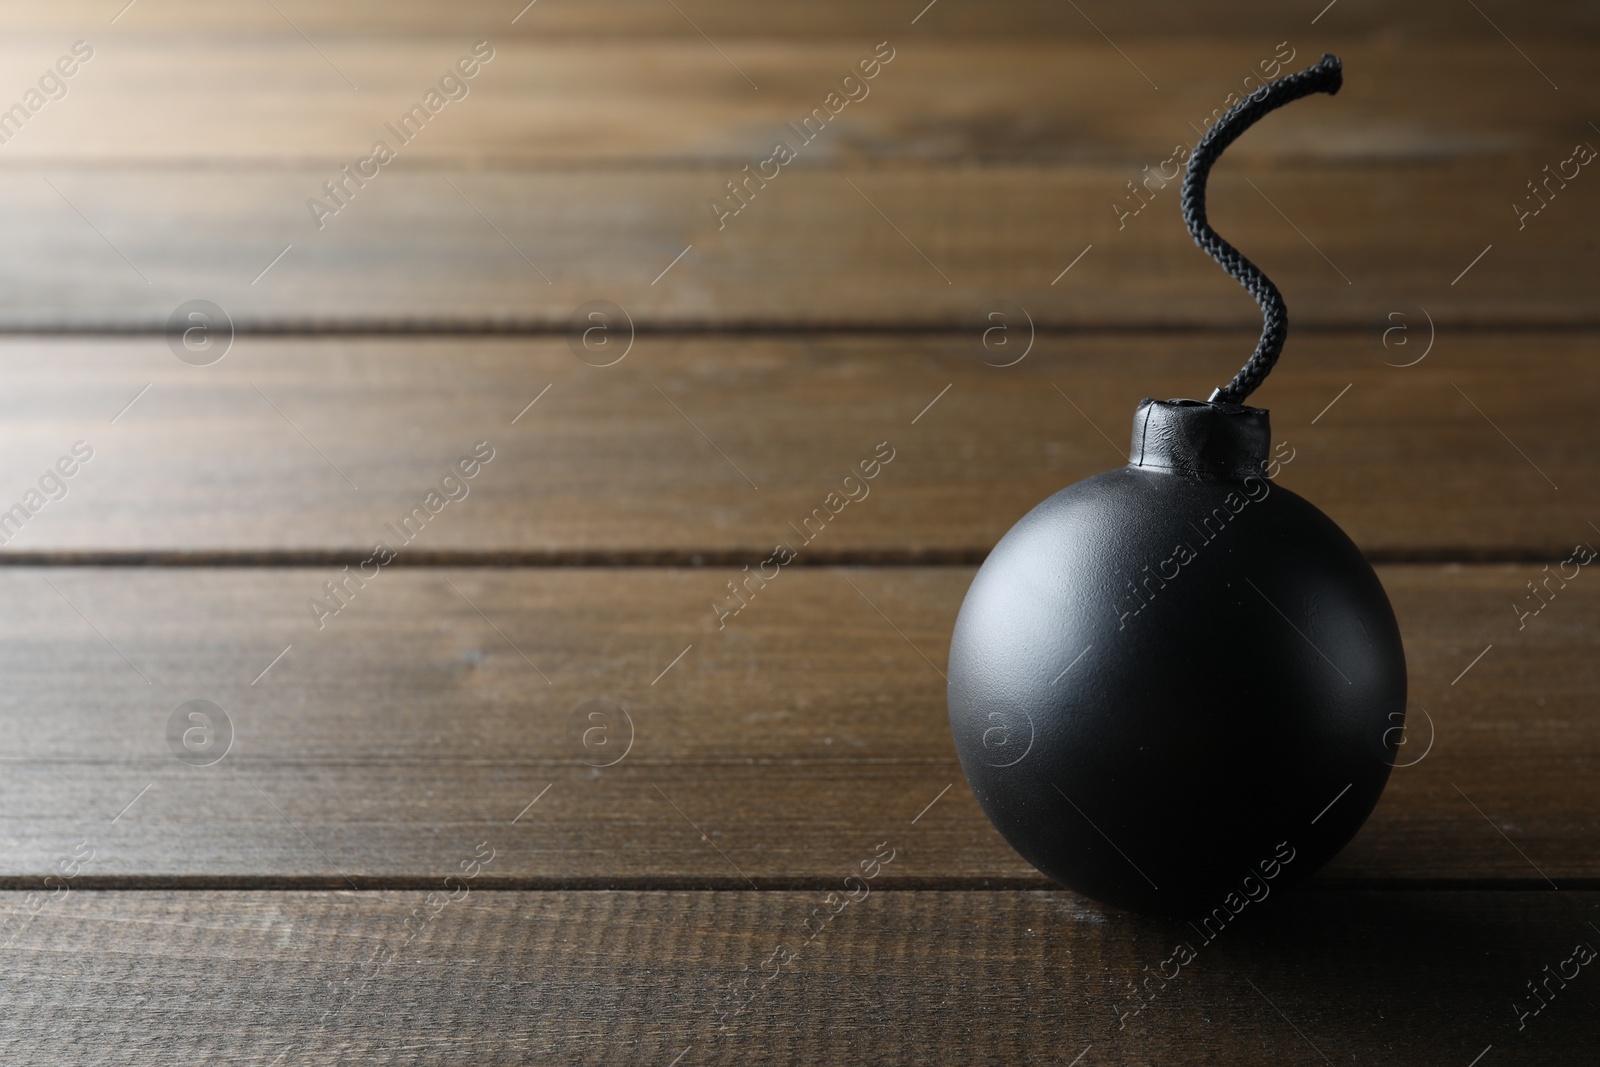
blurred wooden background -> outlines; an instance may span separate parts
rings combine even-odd
[[[1568,970],[1579,942],[1600,945],[1599,580],[1587,574],[1529,592],[1581,543],[1600,544],[1596,282],[1600,9],[1591,3],[1045,3],[415,2],[80,0],[0,6],[0,590],[0,931],[5,1063],[1239,1063],[1592,1064],[1600,977]],[[1204,396],[1244,360],[1260,323],[1254,304],[1188,240],[1173,184],[1140,186],[1254,75],[1309,66],[1326,50],[1344,58],[1346,88],[1271,117],[1230,150],[1212,182],[1211,219],[1286,292],[1294,328],[1282,365],[1256,397],[1294,453],[1279,479],[1329,512],[1375,560],[1405,632],[1414,701],[1404,760],[1367,828],[1323,873],[1203,944],[1186,925],[1116,913],[1054,888],[1006,847],[964,786],[946,728],[942,663],[971,569],[1020,514],[1061,486],[1119,462],[1139,397]],[[714,606],[885,440],[894,460],[722,629]],[[727,191],[874,55],[893,58],[735,214]],[[381,139],[395,155],[336,203],[324,191]],[[363,564],[417,504],[428,521],[388,565]],[[433,89],[440,105],[408,144],[386,131]],[[1187,940],[1199,958],[1163,985],[1159,965]],[[475,75],[439,84],[478,45]],[[474,478],[444,481],[478,447]]]

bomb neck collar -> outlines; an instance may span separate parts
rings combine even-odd
[[[1154,472],[1189,475],[1206,480],[1239,480],[1260,474],[1267,460],[1271,441],[1269,411],[1232,403],[1178,399],[1162,401],[1147,398],[1140,401],[1135,412],[1129,458],[1129,466]]]

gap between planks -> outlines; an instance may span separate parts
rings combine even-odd
[[[572,333],[570,325],[543,317],[524,319],[478,319],[232,320],[233,336],[312,341],[327,338],[402,338],[421,342],[466,337],[561,339]],[[967,321],[931,322],[926,319],[895,321],[872,320],[817,323],[728,318],[633,322],[634,334],[675,339],[703,335],[710,337],[795,338],[866,335],[935,341],[981,333],[977,325]],[[1161,335],[1229,336],[1249,333],[1257,328],[1245,319],[1237,323],[1209,321],[1112,322],[1085,324],[1056,320],[1041,312],[1031,320],[1037,332],[1079,337]],[[0,320],[0,343],[29,340],[134,339],[168,336],[168,326],[143,319],[120,322],[22,326]],[[1593,318],[1547,322],[1524,322],[1489,318],[1464,321],[1437,314],[1434,325],[1469,329],[1476,333],[1510,333],[1546,336],[1585,335],[1600,329],[1599,309]],[[1368,337],[1383,331],[1383,320],[1361,325],[1345,319],[1322,320],[1300,316],[1294,320],[1294,336]]]
[[[199,875],[153,874],[99,875],[80,874],[72,880],[73,891],[130,892],[192,892],[237,891],[366,893],[438,890],[443,875]],[[509,877],[496,879],[484,874],[473,882],[473,892],[661,892],[758,893],[827,891],[837,882],[831,877],[763,878],[754,886],[738,877],[639,876],[576,878]],[[1436,892],[1537,892],[1549,894],[1600,891],[1600,878],[1564,877],[1559,890],[1537,877],[1482,878],[1314,878],[1293,886],[1295,893]],[[873,893],[1071,891],[1041,875],[1028,876],[903,877],[874,886]],[[48,889],[49,875],[9,875],[0,877],[0,893]]]
[[[387,566],[402,568],[585,568],[602,569],[739,567],[769,551],[764,547],[750,546],[741,548],[634,550],[409,550]],[[358,565],[371,555],[371,549],[334,548],[306,550],[102,550],[0,551],[0,567],[113,567],[266,569]],[[986,548],[925,548],[921,549],[811,549],[791,565],[803,568],[844,567],[968,567],[980,565],[989,554]],[[1365,550],[1366,560],[1373,565],[1524,564],[1545,563],[1569,551],[1570,545],[1552,543],[1541,547],[1495,546]]]

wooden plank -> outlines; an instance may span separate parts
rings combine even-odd
[[[1130,220],[1112,212],[1129,176],[1124,167],[1086,166],[793,170],[720,228],[707,205],[727,177],[726,168],[643,172],[604,170],[456,173],[399,170],[370,185],[319,232],[305,204],[328,176],[323,170],[233,171],[102,168],[0,173],[10,228],[0,267],[14,282],[0,294],[0,325],[12,330],[161,330],[180,303],[204,298],[221,305],[241,329],[564,329],[577,306],[596,299],[613,300],[641,326],[958,327],[986,302],[1003,297],[1026,307],[1038,324],[1080,328],[1259,327],[1259,311],[1231,279],[1194,248],[1177,215],[1175,187]],[[1446,325],[1595,324],[1587,286],[1600,219],[1591,199],[1558,198],[1519,232],[1509,200],[1539,168],[1532,158],[1410,167],[1353,163],[1344,168],[1228,170],[1213,182],[1212,219],[1279,282],[1300,325],[1380,325],[1393,310],[1421,305]]]
[[[1510,156],[1554,164],[1579,140],[1591,140],[1592,44],[1547,36],[1524,42],[1567,88],[1557,93],[1492,30],[1484,40],[1406,48],[1385,37],[1243,36],[1228,40],[1142,42],[1137,69],[1086,26],[1083,39],[928,40],[891,35],[809,41],[780,38],[732,44],[737,70],[693,34],[681,39],[499,40],[481,50],[488,58],[462,85],[448,85],[424,131],[408,142],[389,129],[479,40],[470,34],[344,38],[317,50],[280,22],[283,34],[148,35],[95,38],[93,55],[20,130],[4,128],[6,159],[54,168],[104,164],[244,170],[302,165],[324,171],[298,201],[384,140],[399,153],[398,168],[458,168],[715,163],[726,171],[713,186],[770,156],[780,138],[799,150],[798,167],[837,163],[1062,162],[1113,165],[1134,181],[1197,137],[1230,102],[1269,77],[1310,64],[1326,49],[1341,54],[1349,74],[1338,100],[1301,105],[1292,117],[1268,123],[1229,152],[1230,168],[1287,159],[1339,166],[1355,162],[1411,165]],[[0,64],[17,71],[48,71],[71,39],[45,33],[0,43]],[[845,87],[854,97],[803,147],[793,130],[865,59],[874,78]],[[1519,180],[1496,198],[1528,196]]]
[[[229,7],[188,0],[125,7],[125,0],[66,0],[56,4],[19,6],[6,12],[7,28],[15,32],[100,33],[157,34],[239,34],[293,36],[296,28],[320,39],[399,34],[482,34],[534,38],[557,35],[699,38],[698,28],[713,36],[820,39],[897,31],[919,37],[995,39],[1058,36],[1099,40],[1096,27],[1117,38],[1282,36],[1284,32],[1374,34],[1402,46],[1425,34],[1428,45],[1443,40],[1493,37],[1495,23],[1519,41],[1542,35],[1593,34],[1600,26],[1593,12],[1579,5],[1543,5],[1527,12],[1488,4],[1494,24],[1448,0],[1419,0],[1401,7],[1345,1],[1328,11],[1314,0],[1267,8],[1242,0],[1227,0],[1198,9],[1179,0],[1133,5],[1097,4],[1073,7],[1031,0],[995,0],[982,6],[919,2],[870,7],[839,0],[769,3],[757,7],[734,0],[694,0],[675,9],[645,0],[616,0],[603,6],[564,0],[541,0],[537,5],[487,0],[442,5],[423,0],[357,0],[337,5],[316,4],[313,0],[277,0],[271,5]]]
[[[628,357],[606,369],[580,363],[564,338],[424,340],[240,338],[222,361],[201,369],[177,361],[162,339],[9,340],[0,345],[0,508],[18,502],[76,439],[95,449],[60,501],[41,507],[20,531],[7,526],[0,561],[200,558],[358,561],[481,439],[497,451],[464,500],[418,537],[399,562],[759,562],[886,440],[895,457],[860,501],[817,536],[800,561],[977,561],[1028,508],[1063,486],[1123,462],[1133,406],[1142,396],[1205,395],[1240,364],[1254,340],[1249,334],[1040,334],[1025,359],[1001,368],[1026,346],[1026,323],[1013,312],[1010,350],[972,325],[963,336],[637,336]],[[1367,551],[1379,559],[1556,559],[1593,532],[1581,502],[1600,490],[1592,333],[1465,333],[1440,329],[1433,352],[1424,312],[1397,304],[1396,318],[1360,334],[1295,334],[1282,364],[1254,400],[1272,409],[1284,484],[1326,510]],[[1526,374],[1526,352],[1536,345],[1539,375]]]
[[[846,1062],[870,1048],[872,1063],[1215,1063],[1421,1062],[1466,1064],[1489,1050],[1495,1064],[1588,1063],[1600,988],[1573,950],[1596,942],[1597,893],[1278,893],[1212,929],[1210,942],[1186,924],[1102,911],[1063,893],[872,892],[824,923],[825,893],[488,893],[459,880],[433,894],[413,893],[100,893],[73,891],[41,911],[10,944],[0,1047],[9,1062],[33,1061],[40,1049],[95,1062],[315,1063],[576,1062],[683,1063]],[[463,837],[456,851],[470,860],[477,840]],[[1546,981],[1542,1001],[1526,985]],[[0,900],[19,909],[20,893]]]
[[[922,816],[891,881],[961,887],[1046,884],[992,832],[962,781],[947,730],[942,669],[951,625],[971,575],[967,568],[803,569],[781,575],[721,630],[710,606],[724,591],[725,569],[383,570],[320,630],[307,604],[331,569],[8,570],[1,572],[0,669],[8,714],[0,718],[0,851],[7,888],[35,887],[80,840],[98,852],[84,886],[415,886],[447,868],[461,841],[492,834],[512,852],[485,883],[513,887],[802,887],[830,876],[841,852]],[[1600,676],[1594,617],[1600,589],[1576,579],[1520,631],[1511,605],[1538,567],[1381,567],[1407,643],[1416,736],[1370,823],[1323,876],[1328,883],[1595,885],[1600,733],[1590,707]],[[168,734],[193,699],[215,701],[233,739],[220,762],[196,767]],[[616,704],[597,721],[595,699]]]

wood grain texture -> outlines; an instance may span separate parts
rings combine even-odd
[[[0,1063],[1071,1063],[1592,1063],[1600,978],[1551,976],[1581,943],[1600,944],[1598,585],[1585,574],[1528,591],[1596,527],[1594,176],[1568,177],[1534,216],[1531,184],[1600,136],[1593,5],[1298,3],[738,3],[726,0],[383,1],[67,0],[0,11],[1,119],[0,211],[0,824]],[[1038,499],[1123,459],[1131,405],[1143,395],[1206,395],[1254,344],[1257,310],[1183,232],[1175,183],[1134,192],[1284,41],[1301,67],[1326,48],[1345,58],[1345,90],[1251,132],[1214,180],[1211,218],[1285,290],[1296,324],[1284,365],[1254,399],[1273,410],[1281,482],[1323,507],[1376,559],[1405,634],[1412,700],[1402,763],[1368,825],[1324,872],[1212,930],[1109,911],[1052,886],[1005,845],[965,787],[948,733],[942,667],[973,563]],[[479,39],[495,58],[380,171],[320,223],[309,204]],[[747,204],[712,205],[882,40],[894,62]],[[845,474],[892,447],[893,461],[734,616],[727,583],[821,515]],[[184,364],[180,304],[220,303],[232,344],[219,364]],[[28,112],[27,88],[76,40],[95,49],[59,96]],[[580,304],[620,304],[630,324],[586,351]],[[350,578],[378,541],[403,546],[393,563]],[[482,469],[467,483],[445,480],[476,449]]]
[[[9,1021],[0,1038],[7,1063],[305,1063],[632,1063],[871,1062],[883,1064],[1061,1062],[1106,1064],[1391,1062],[1466,1064],[1491,1046],[1495,1064],[1589,1064],[1600,985],[1587,967],[1563,987],[1551,979],[1549,1003],[1520,1029],[1514,1003],[1537,1004],[1524,984],[1555,972],[1581,942],[1596,944],[1597,893],[1282,893],[1250,906],[1207,941],[1186,924],[1106,912],[1060,892],[873,892],[823,924],[823,893],[496,893],[439,887],[437,910],[419,893],[68,893],[18,931],[0,997]],[[1178,945],[1192,949],[1191,963],[1175,971]]]
[[[0,561],[115,559],[360,560],[481,439],[497,451],[462,503],[448,507],[399,561],[760,562],[887,440],[896,457],[802,554],[802,561],[977,561],[1030,507],[1065,485],[1124,462],[1132,409],[1141,396],[1201,395],[1233,373],[1254,340],[1249,331],[1193,335],[1040,333],[1020,363],[998,368],[1026,350],[1028,326],[1015,311],[987,348],[976,323],[959,335],[673,336],[639,333],[624,360],[604,369],[581,363],[565,339],[239,339],[221,363],[199,369],[179,362],[160,338],[87,341],[10,340],[0,345],[0,509],[19,501],[76,439],[95,449],[95,457],[19,531],[5,526]],[[1281,366],[1254,400],[1272,410],[1283,484],[1320,506],[1376,559],[1561,559],[1575,542],[1595,535],[1584,502],[1600,490],[1592,333],[1436,333],[1415,306],[1363,333],[1296,334]]]
[[[319,631],[306,603],[337,570],[9,570],[0,574],[4,599],[0,841],[7,886],[36,886],[80,840],[98,851],[85,886],[411,886],[447,870],[461,839],[493,833],[516,853],[485,876],[487,884],[527,887],[789,887],[818,885],[858,843],[919,819],[910,862],[888,877],[927,886],[1046,885],[990,828],[963,782],[948,734],[941,669],[969,571],[963,567],[784,571],[720,631],[710,606],[729,575],[723,569],[384,570]],[[1326,883],[1593,885],[1600,876],[1595,849],[1599,732],[1590,709],[1600,670],[1594,658],[1596,588],[1576,579],[1520,631],[1511,605],[1538,567],[1381,567],[1406,640],[1415,728],[1373,819],[1322,877]],[[214,700],[231,724],[233,744],[219,763],[199,768],[176,760],[167,731],[191,699]],[[593,699],[616,705],[592,720]]]
[[[93,38],[94,55],[34,117],[5,126],[0,162],[55,167],[100,163],[245,171],[301,164],[323,169],[313,188],[384,140],[398,151],[402,168],[718,164],[731,176],[769,156],[779,138],[801,148],[786,123],[801,124],[863,59],[892,56],[864,85],[845,86],[854,97],[800,153],[798,165],[1064,162],[1114,165],[1134,179],[1195,140],[1228,105],[1262,80],[1310,65],[1326,50],[1340,54],[1349,73],[1337,100],[1304,104],[1288,119],[1266,123],[1229,152],[1229,168],[1286,160],[1419,166],[1451,160],[1543,156],[1533,170],[1595,133],[1588,129],[1600,88],[1589,67],[1592,44],[1546,35],[1522,42],[1564,86],[1558,93],[1486,24],[1484,40],[1442,44],[1398,36],[1250,35],[1224,40],[1140,41],[1137,68],[1089,29],[1082,39],[933,40],[891,32],[807,41],[781,36],[739,42],[725,61],[700,38],[492,39],[493,57],[451,95],[410,144],[388,131],[479,39],[469,31],[423,36],[345,36],[317,50],[280,22],[284,32],[262,36],[131,33]],[[0,43],[0,62],[13,72],[46,71],[71,43],[67,36],[43,34]]]
[[[1127,195],[1128,168],[1068,165],[900,169],[792,169],[721,227],[707,205],[730,176],[726,168],[455,173],[414,168],[380,176],[319,232],[305,203],[329,176],[323,170],[10,169],[0,175],[0,195],[10,207],[10,238],[0,254],[0,325],[11,330],[163,330],[179,303],[203,297],[221,305],[241,329],[564,329],[578,305],[601,298],[620,304],[638,325],[673,327],[959,327],[990,299],[1007,298],[1027,308],[1037,323],[1082,328],[1259,327],[1259,312],[1237,285],[1196,249],[1178,218],[1176,186],[1157,194],[1139,216],[1119,220],[1112,202]],[[1600,214],[1571,188],[1519,231],[1510,203],[1541,165],[1530,157],[1399,168],[1384,164],[1227,170],[1212,182],[1211,218],[1278,281],[1302,326],[1377,326],[1393,311],[1422,305],[1441,325],[1594,325],[1588,281]]]
[[[85,33],[112,26],[125,33],[260,36],[332,35],[337,39],[395,35],[490,32],[513,38],[540,38],[548,35],[701,39],[697,27],[711,36],[821,39],[898,29],[921,37],[970,39],[1063,38],[1100,39],[1095,26],[1112,36],[1151,39],[1210,36],[1220,40],[1297,31],[1309,34],[1349,33],[1388,37],[1422,36],[1421,41],[1495,39],[1492,24],[1450,0],[1422,0],[1402,6],[1343,0],[1324,14],[1325,3],[1303,2],[1266,7],[1244,0],[1225,0],[1200,8],[1174,0],[1070,6],[1026,0],[996,0],[983,6],[919,2],[867,6],[840,0],[789,0],[752,5],[734,0],[695,0],[676,9],[646,0],[616,0],[603,6],[570,0],[540,0],[536,5],[492,0],[439,4],[424,0],[357,0],[332,6],[308,0],[274,0],[274,5],[223,7],[196,0],[129,6],[125,0],[69,0],[49,5],[18,5],[5,16],[16,32]],[[1514,37],[1600,33],[1600,18],[1585,5],[1541,3],[1516,9],[1494,4],[1485,8]]]

